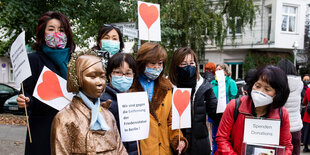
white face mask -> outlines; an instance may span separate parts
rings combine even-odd
[[[251,95],[252,99],[254,103],[255,107],[259,107],[267,105],[272,103],[273,101],[273,97],[270,96],[260,91],[254,90],[252,90]]]

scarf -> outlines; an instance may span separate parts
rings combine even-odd
[[[69,51],[70,48],[59,49],[55,48],[54,49],[49,47],[44,44],[43,46],[42,44],[42,49],[45,54],[59,67],[61,76],[62,77],[65,79],[67,79],[67,66],[71,55]]]
[[[190,78],[183,78],[185,77],[178,74],[177,76],[178,80],[177,78],[178,84],[176,85],[180,88],[194,88],[196,86],[197,78],[198,77],[194,76]]]
[[[91,102],[85,94],[80,91],[78,91],[80,92],[76,95],[81,98],[85,104],[91,111],[91,115],[90,130],[104,130],[106,131],[110,129],[110,128],[107,124],[103,116],[104,115],[101,115],[99,111],[100,105],[100,99],[99,97],[94,105],[92,101]]]

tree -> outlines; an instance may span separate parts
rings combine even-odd
[[[227,29],[230,28],[234,38],[236,30],[236,17],[240,21],[238,26],[244,27],[246,24],[253,25],[255,17],[255,8],[253,0],[146,0],[146,1],[160,4],[161,8],[161,20],[162,40],[161,44],[167,49],[170,58],[173,51],[179,47],[189,46],[196,52],[199,58],[203,58],[206,44],[209,39],[212,43],[222,48],[222,46],[227,34]],[[0,54],[8,50],[11,43],[22,30],[26,30],[26,40],[27,44],[32,44],[34,39],[35,26],[38,19],[43,13],[49,10],[59,11],[67,15],[72,22],[75,41],[79,46],[88,46],[86,41],[89,37],[96,36],[98,29],[103,23],[130,22],[137,21],[137,0],[118,1],[112,0],[59,0],[30,0],[26,1],[12,0],[4,0],[0,2],[0,29],[4,29],[7,33],[3,36],[10,40],[0,42]]]
[[[161,43],[167,49],[169,58],[171,57],[174,50],[180,47],[188,46],[195,51],[199,59],[204,59],[205,47],[208,40],[212,41],[212,44],[222,48],[224,41],[227,36],[227,29],[229,28],[232,32],[233,39],[235,38],[236,28],[238,26],[244,28],[247,24],[252,28],[255,18],[255,6],[253,0],[146,0],[146,1],[160,4],[160,9],[162,42]],[[136,16],[128,16],[136,22]],[[132,0],[128,3],[138,3],[134,0]],[[239,21],[237,25],[236,18]],[[138,10],[135,7],[134,10]]]
[[[80,46],[88,46],[87,38],[96,36],[100,27],[105,23],[122,22],[127,21],[127,17],[125,13],[122,5],[120,1],[110,0],[90,0],[86,1],[82,0],[30,0],[25,1],[15,0],[0,0],[0,28],[5,34],[1,37],[0,46],[0,56],[7,52],[12,43],[19,33],[25,30],[26,34],[26,44],[32,45],[34,43],[35,29],[37,22],[41,15],[48,11],[56,11],[60,12],[64,14],[70,19],[73,31],[75,43]],[[4,40],[4,38],[8,38],[8,40]]]

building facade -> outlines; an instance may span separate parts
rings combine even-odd
[[[294,50],[297,51],[296,58],[297,56],[297,65],[302,65],[307,62],[308,58],[304,54],[305,27],[307,15],[309,11],[310,0],[256,0],[255,3],[258,7],[255,24],[252,28],[246,27],[243,29],[236,27],[236,37],[234,41],[232,38],[231,31],[228,30],[228,37],[225,42],[222,50],[214,46],[212,46],[208,43],[206,47],[205,60],[200,61],[202,67],[205,62],[214,62],[215,64],[224,63],[229,65],[233,73],[232,78],[236,79],[244,77],[243,69],[246,56],[249,54],[253,54],[254,56],[261,55],[272,57],[278,56],[282,57],[291,55],[294,56]],[[238,19],[236,19],[237,24],[238,26]]]

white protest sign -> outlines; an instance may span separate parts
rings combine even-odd
[[[223,70],[219,70],[215,72],[217,78],[218,84],[218,101],[216,113],[223,113],[225,110],[227,102],[226,99],[226,89],[225,78],[224,71]]]
[[[264,119],[265,120],[259,119],[249,118],[245,118],[244,131],[244,136],[243,141],[246,143],[253,143],[268,144],[279,145],[280,127],[280,120]]]
[[[51,70],[44,66],[36,85],[33,94],[33,96],[42,102],[58,110],[62,109],[68,104],[72,101],[74,94],[67,92],[67,81],[53,72]]]
[[[122,141],[126,142],[127,141],[134,141],[148,138],[149,134],[150,121],[149,104],[147,94],[146,92],[134,92],[132,93],[118,93],[117,96],[118,105],[119,113],[120,129],[121,137]]]
[[[182,128],[191,128],[191,108],[190,104],[191,94],[191,88],[174,88],[173,96],[172,101],[172,130]],[[179,124],[179,121],[181,121],[181,124]]]
[[[161,41],[161,37],[160,18],[160,5],[158,4],[148,3],[140,1],[138,1],[138,21],[139,35],[139,39],[144,40]]]
[[[12,64],[14,73],[14,77],[16,85],[18,86],[26,79],[30,76],[31,76],[31,70],[29,62],[28,57],[26,50],[25,41],[25,31],[23,31],[16,39],[13,43],[11,47],[10,53],[10,57]]]

